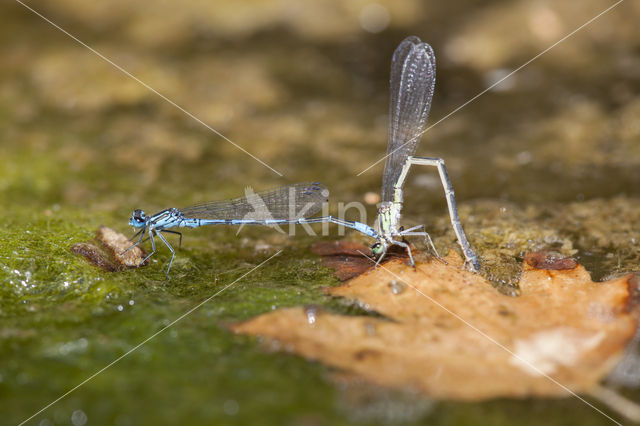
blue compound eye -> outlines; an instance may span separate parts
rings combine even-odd
[[[132,217],[135,222],[140,223],[144,223],[145,221],[145,216],[146,218],[144,211],[137,209],[138,210],[134,210]]]

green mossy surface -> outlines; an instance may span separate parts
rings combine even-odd
[[[492,71],[515,68],[609,5],[595,0],[557,6],[549,2],[472,2],[382,2],[392,15],[391,27],[377,35],[365,33],[358,23],[360,8],[337,1],[311,2],[291,13],[275,1],[138,4],[127,2],[87,3],[65,0],[42,6],[39,11],[285,175],[279,177],[16,3],[0,5],[0,206],[0,424],[19,424],[67,392],[71,392],[33,418],[29,424],[66,424],[85,415],[90,424],[222,424],[311,425],[404,423],[437,425],[610,424],[608,420],[577,399],[434,403],[405,391],[335,385],[333,370],[229,333],[223,325],[283,307],[309,304],[349,314],[364,312],[324,295],[321,288],[339,283],[309,250],[314,241],[343,239],[332,226],[330,236],[284,236],[272,230],[211,228],[186,231],[169,279],[164,276],[169,253],[163,245],[146,268],[115,273],[103,272],[69,250],[72,244],[91,240],[101,224],[129,234],[127,222],[133,208],[154,211],[242,195],[245,185],[258,190],[295,182],[319,180],[331,188],[334,213],[338,202],[363,201],[366,193],[379,191],[381,165],[356,176],[385,153],[388,64],[394,47],[405,35],[416,34],[433,45],[439,61],[432,124],[486,88]],[[428,132],[417,153],[445,158],[454,185],[465,230],[485,265],[483,271],[502,292],[514,293],[524,254],[543,249],[578,258],[597,279],[638,270],[640,230],[640,146],[637,18],[640,14],[637,4],[627,2],[517,74],[512,89],[489,92]],[[426,224],[440,253],[456,247],[435,171],[415,169],[407,181],[404,225]],[[557,33],[544,33],[534,25],[538,16],[555,16]],[[461,41],[484,43],[479,50],[467,50]],[[368,223],[373,222],[375,206],[367,205]],[[367,243],[366,239],[347,232],[347,238]],[[247,274],[281,249],[279,255]]]

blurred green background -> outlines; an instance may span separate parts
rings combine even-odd
[[[52,3],[32,2],[28,5],[283,174],[281,178],[15,1],[0,4],[0,202],[3,207],[0,235],[0,424],[21,422],[166,325],[279,250],[283,253],[168,330],[31,420],[29,424],[286,424],[297,425],[409,423],[440,424],[609,424],[607,419],[577,400],[496,401],[473,404],[429,401],[408,391],[334,385],[330,368],[289,355],[267,351],[251,339],[229,335],[223,325],[281,307],[312,303],[347,314],[358,310],[323,295],[320,288],[338,283],[308,247],[319,239],[301,235],[289,239],[269,229],[200,229],[187,232],[168,281],[163,274],[170,253],[162,246],[149,267],[115,274],[99,270],[68,250],[73,243],[89,240],[101,223],[128,234],[131,209],[157,210],[242,195],[246,185],[257,189],[317,179],[330,187],[333,202],[364,201],[367,192],[379,192],[382,164],[356,176],[386,153],[389,61],[396,45],[408,35],[417,35],[435,48],[438,72],[430,123],[436,122],[615,3],[601,0],[567,1],[363,1],[309,0],[93,2],[62,0]],[[425,133],[417,155],[444,157],[454,186],[466,231],[495,284],[516,282],[524,252],[549,249],[578,258],[597,279],[638,269],[640,229],[640,40],[637,29],[639,2],[625,1]],[[456,245],[435,171],[415,168],[407,181],[404,223],[426,225],[441,252]],[[374,219],[375,205],[368,205],[369,223]],[[621,390],[634,399],[640,395],[632,389]],[[334,227],[327,241],[341,238]],[[348,233],[348,238],[368,243],[366,239]]]

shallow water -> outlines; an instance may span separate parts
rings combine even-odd
[[[30,424],[166,424],[183,423],[344,424],[349,423],[518,424],[607,424],[608,420],[577,400],[492,401],[480,404],[436,403],[398,391],[335,386],[330,369],[290,355],[267,351],[251,339],[231,335],[223,326],[279,307],[312,304],[343,312],[355,309],[323,295],[321,288],[338,282],[308,249],[318,238],[302,235],[290,238],[266,229],[199,229],[187,232],[168,281],[163,273],[170,254],[163,246],[146,268],[118,273],[101,272],[68,250],[73,243],[89,240],[101,223],[129,234],[128,217],[134,207],[149,211],[242,195],[245,185],[258,189],[316,179],[330,186],[333,202],[364,201],[365,193],[379,190],[381,164],[356,177],[385,153],[388,67],[394,47],[412,33],[433,45],[438,61],[438,76],[430,123],[435,123],[610,5],[598,0],[563,5],[545,1],[428,3],[382,1],[392,20],[378,35],[365,32],[360,22],[363,4],[333,1],[291,2],[190,2],[135,5],[118,0],[103,5],[66,0],[34,8],[283,174],[277,175],[16,3],[3,3],[0,30],[0,200],[2,207],[0,262],[0,396],[4,423],[18,424],[227,285],[235,284],[37,416]],[[638,4],[625,2],[425,133],[418,155],[444,157],[453,181],[465,230],[495,282],[514,283],[524,252],[549,249],[578,258],[597,279],[638,269],[640,231],[640,126]],[[415,169],[408,178],[404,222],[427,225],[440,252],[456,246],[434,170]],[[234,282],[280,249],[283,253],[239,281]],[[367,205],[368,222],[374,219],[375,206]],[[341,238],[334,227],[327,241]],[[348,238],[368,242],[348,232]]]

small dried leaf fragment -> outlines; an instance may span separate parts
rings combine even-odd
[[[520,283],[521,297],[510,297],[499,293],[481,276],[464,270],[460,256],[452,253],[442,262],[436,260],[418,264],[415,271],[397,259],[337,287],[328,289],[328,293],[354,300],[390,319],[338,315],[314,311],[312,319],[305,308],[290,308],[271,312],[231,327],[234,332],[262,336],[280,341],[284,346],[310,359],[319,360],[380,385],[415,389],[431,397],[446,399],[476,400],[499,397],[565,396],[568,392],[549,378],[580,394],[593,389],[612,367],[636,330],[638,319],[630,288],[637,285],[632,275],[600,283],[593,282],[585,269],[576,263],[551,261],[555,269],[535,269],[547,264],[538,255],[537,261],[526,262]]]
[[[84,242],[86,243],[76,243],[71,246],[70,249],[73,253],[81,255],[90,263],[104,270],[111,272],[117,271],[118,269],[117,265],[110,259],[105,254],[99,247],[94,244]]]
[[[71,246],[70,250],[75,253],[81,255],[91,263],[96,266],[106,271],[113,272],[128,268],[133,268],[138,266],[142,260],[146,257],[146,253],[139,247],[135,247],[124,253],[132,244],[130,240],[124,235],[102,225],[98,230],[94,242],[77,243]]]
[[[96,234],[96,238],[111,254],[115,259],[117,263],[124,267],[129,268],[137,267],[146,255],[139,245],[125,252],[133,243],[124,235],[105,226],[101,226]]]
[[[370,260],[366,256],[371,256],[371,250],[367,247],[357,243],[338,241],[332,242],[322,242],[314,244],[311,249],[312,253],[322,256],[322,261],[324,265],[335,270],[336,277],[342,282],[355,277],[370,269],[372,265]]]
[[[370,248],[359,243],[342,241],[334,241],[332,242],[322,242],[314,244],[311,249],[312,253],[322,256],[322,260],[324,265],[335,270],[336,277],[341,281],[345,281],[358,276],[373,267],[371,259],[373,255]],[[392,246],[387,252],[383,263],[398,258],[408,259],[406,252],[403,248],[396,246]],[[414,254],[419,253],[414,248]]]

